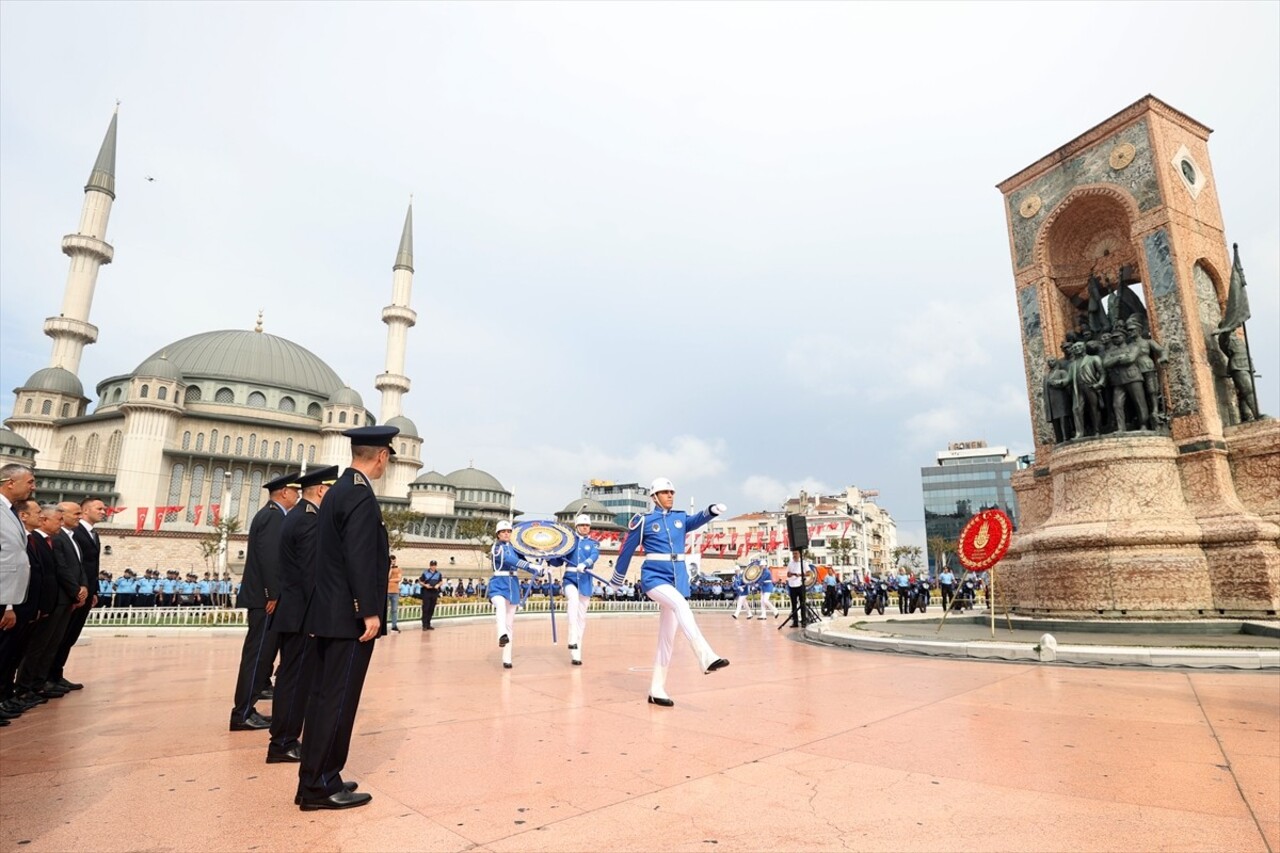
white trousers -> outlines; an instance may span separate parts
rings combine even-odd
[[[737,606],[734,615],[735,617],[742,613],[744,608],[749,618],[753,615],[753,612],[748,599],[746,595],[741,595],[736,597],[736,602]]]
[[[761,618],[764,618],[766,613],[775,614],[775,616],[778,611],[772,603],[772,593],[761,591],[760,596],[760,602]]]
[[[661,584],[648,591],[647,596],[660,606],[659,635],[654,667],[664,672],[671,662],[677,627],[683,632],[698,658],[702,669],[706,670],[718,657],[700,632],[688,602],[672,584]]]
[[[582,595],[576,585],[568,584],[564,588],[569,626],[568,639],[568,646],[580,646],[584,635],[589,601],[589,597]]]

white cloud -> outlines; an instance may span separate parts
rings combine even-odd
[[[775,478],[764,475],[751,475],[744,480],[739,489],[748,499],[758,501],[758,505],[751,507],[743,507],[742,511],[748,511],[762,509],[775,510],[789,497],[796,497],[802,490],[810,495],[833,494],[838,490],[811,476],[785,483]]]

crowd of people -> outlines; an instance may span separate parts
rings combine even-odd
[[[184,578],[178,570],[168,570],[162,578],[159,569],[149,569],[138,575],[131,569],[127,569],[117,578],[105,571],[99,572],[97,590],[97,607],[182,607],[195,606],[227,608],[231,606],[238,587],[229,573],[219,577],[216,572],[206,572],[201,576],[194,572],[188,572]]]

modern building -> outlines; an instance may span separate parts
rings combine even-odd
[[[637,483],[617,483],[607,480],[592,479],[582,485],[582,497],[596,500],[613,513],[614,524],[624,527],[633,515],[646,512],[649,508],[648,489]]]
[[[1013,473],[1025,464],[1011,454],[1006,447],[989,447],[984,440],[949,443],[948,449],[937,453],[935,465],[921,468],[921,475],[927,540],[939,537],[955,543],[963,526],[974,515],[986,509],[1000,509],[1009,515],[1016,528],[1018,521],[1016,496],[1011,484]],[[928,557],[930,572],[937,572],[937,555],[930,553]]]

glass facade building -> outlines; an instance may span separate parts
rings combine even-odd
[[[647,489],[636,483],[618,483],[602,480],[590,480],[582,486],[582,497],[595,499],[610,509],[614,514],[614,521],[624,530],[634,514],[647,512],[649,505]]]
[[[936,465],[921,468],[926,538],[940,537],[955,543],[964,524],[974,515],[986,509],[1000,509],[1010,516],[1016,529],[1018,522],[1016,497],[1011,484],[1012,473],[1023,465],[1003,447],[987,447],[984,441],[952,443],[947,450],[938,453]],[[939,571],[936,554],[928,553],[928,563],[931,574]],[[953,571],[959,569],[953,554],[950,558]]]

